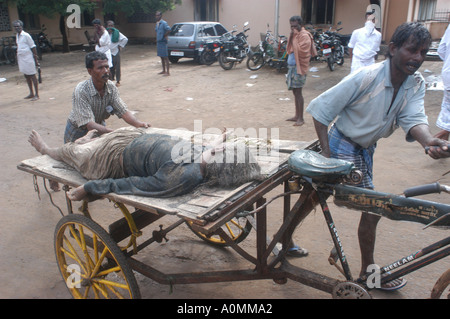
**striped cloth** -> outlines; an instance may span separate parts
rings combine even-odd
[[[331,150],[331,157],[348,161],[354,163],[357,169],[361,170],[363,174],[363,179],[360,184],[354,186],[372,189],[374,188],[373,181],[373,155],[377,144],[375,144],[367,148],[363,148],[339,132],[335,125],[332,126],[328,134],[330,152]]]

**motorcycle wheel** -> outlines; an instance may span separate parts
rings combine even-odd
[[[205,50],[201,53],[200,58],[200,63],[208,66],[214,63],[217,59],[214,53],[215,52],[213,52],[209,50]]]
[[[331,56],[327,58],[327,63],[330,70],[330,71],[334,71],[335,68],[334,63],[335,63],[334,58],[335,57]]]
[[[248,56],[246,64],[247,64],[247,68],[253,71],[259,70],[265,64],[265,60],[262,53],[260,52],[254,52]]]
[[[3,50],[3,55],[5,56],[7,63],[12,64],[10,65],[15,65],[17,61],[16,60],[16,52],[13,48],[9,47],[4,47]]]
[[[339,50],[337,54],[335,55],[337,55],[336,62],[337,65],[342,66],[344,63],[344,52],[343,47],[341,47],[337,50]]]
[[[228,61],[227,58],[232,56],[230,52],[221,52],[219,56],[219,63],[224,70],[229,70],[233,68],[235,62],[233,61]]]

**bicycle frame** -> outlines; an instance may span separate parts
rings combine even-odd
[[[433,225],[449,225],[441,222],[450,212],[450,205],[447,205],[414,198],[407,198],[400,196],[394,195],[342,184],[324,184],[316,185],[308,178],[302,178],[308,185],[303,189],[307,192],[316,192],[329,230],[342,267],[342,272],[348,281],[353,281],[348,262],[328,205],[326,202],[327,198],[334,193],[335,200],[335,204],[339,206],[344,206],[351,209],[370,212],[396,220],[405,220],[423,223],[429,223],[434,218]],[[420,250],[380,268],[379,275],[389,273],[385,276],[381,276],[380,284],[388,282],[404,275],[415,271],[450,255],[450,236]],[[366,285],[371,274],[368,273],[356,279],[356,282],[363,285],[368,289],[375,288],[371,285]]]

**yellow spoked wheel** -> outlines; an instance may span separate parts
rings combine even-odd
[[[242,218],[234,218],[225,224],[221,227],[225,232],[235,243],[239,243],[246,239],[250,232],[252,228],[251,224],[246,218],[240,217]],[[186,223],[191,230],[200,238],[207,242],[215,245],[225,247],[229,245],[226,242],[221,236],[215,235],[208,236],[202,233],[197,231],[192,228],[192,222],[188,221]]]
[[[114,241],[104,229],[92,220],[82,215],[76,214],[70,214],[62,218],[57,225],[55,231],[55,252],[60,272],[70,292],[75,298],[84,299],[88,298],[97,299],[116,299],[140,298],[140,292],[134,275],[123,253]]]

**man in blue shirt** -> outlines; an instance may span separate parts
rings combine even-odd
[[[418,141],[424,148],[429,147],[428,155],[435,159],[450,156],[446,141],[433,137],[430,132],[424,108],[425,82],[418,70],[424,61],[431,42],[431,37],[427,29],[419,23],[404,23],[396,29],[389,44],[388,57],[384,62],[365,67],[343,79],[340,83],[325,92],[311,102],[307,109],[314,119],[314,123],[324,156],[342,159],[353,162],[364,174],[364,178],[359,187],[374,188],[372,172],[373,156],[377,141],[381,138],[390,136],[399,125],[405,131],[407,141]],[[363,212],[358,231],[362,260],[361,275],[365,274],[369,265],[375,264],[373,255],[376,235],[376,226],[381,217]],[[387,290],[398,289],[406,284],[404,279],[386,283],[380,288]],[[328,126],[335,120],[328,133]]]
[[[155,32],[156,30],[157,50],[157,56],[161,57],[162,66],[162,70],[159,74],[166,76],[170,76],[169,69],[168,49],[167,44],[167,37],[170,32],[171,28],[166,21],[162,19],[162,13],[158,11],[155,15],[156,19],[156,25]]]

